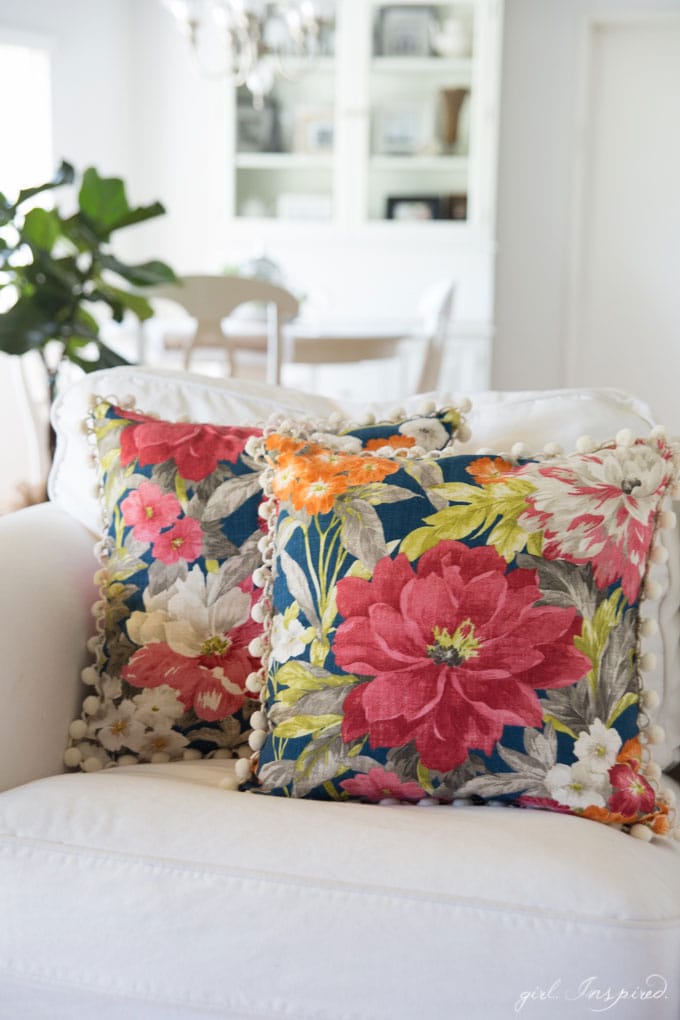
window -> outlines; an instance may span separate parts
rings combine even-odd
[[[3,102],[2,116],[3,124],[3,143],[0,149],[0,191],[11,200],[22,188],[48,180],[53,170],[50,53],[46,47],[7,41],[0,34],[0,94],[10,100]]]

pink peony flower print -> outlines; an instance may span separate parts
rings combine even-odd
[[[519,469],[517,475],[530,478],[537,475],[538,489],[527,497],[529,508],[518,520],[528,531],[544,531],[543,555],[548,559],[563,559],[579,564],[592,563],[596,582],[602,589],[621,577],[623,592],[630,605],[637,599],[653,534],[658,498],[668,481],[669,468],[660,453],[642,441],[627,449],[606,449],[593,454],[577,456],[553,465],[528,464]]]
[[[260,665],[248,652],[248,642],[258,633],[256,626],[248,622],[225,636],[208,639],[198,655],[190,657],[177,652],[164,642],[151,643],[135,652],[122,671],[123,677],[134,686],[148,688],[164,685],[173,687],[186,710],[193,708],[198,717],[207,721],[216,721],[226,718],[240,709],[246,697],[245,682],[249,673]]]
[[[198,481],[206,477],[216,469],[218,461],[225,460],[234,464],[242,452],[249,436],[262,434],[260,429],[164,422],[153,419],[142,419],[140,423],[127,426],[121,433],[121,462],[125,466],[137,459],[142,467],[173,459],[180,476],[191,481]],[[121,412],[128,417],[133,417],[127,412]]]
[[[175,495],[171,493],[164,494],[160,486],[146,481],[141,483],[136,490],[131,492],[121,504],[121,508],[125,525],[132,526],[134,537],[141,541],[154,541],[162,530],[172,524],[181,514],[181,506]]]
[[[153,556],[167,564],[175,563],[182,559],[190,562],[198,558],[201,554],[203,543],[203,535],[200,522],[190,517],[185,517],[176,522],[171,528],[156,536],[152,549]]]
[[[425,767],[445,772],[463,763],[473,748],[490,754],[506,725],[541,726],[543,713],[535,690],[564,687],[583,678],[591,667],[590,660],[573,646],[573,637],[580,632],[581,620],[573,609],[534,604],[541,598],[534,570],[515,569],[506,574],[506,563],[492,547],[468,548],[461,542],[445,541],[422,556],[415,570],[403,554],[379,561],[371,581],[348,576],[337,585],[337,606],[344,619],[337,630],[334,648],[336,661],[345,671],[373,678],[352,689],[344,703],[343,740],[348,741],[367,734],[373,747],[401,746],[413,740]]]
[[[121,672],[124,679],[136,687],[152,688],[166,685],[176,692],[185,709],[193,709],[198,717],[207,721],[222,720],[240,709],[246,697],[245,684],[247,676],[262,664],[247,651],[250,640],[262,632],[262,626],[249,618],[254,595],[246,582],[235,588],[224,590],[222,573],[204,576],[196,565],[184,580],[179,579],[168,589],[145,595],[146,612],[133,612],[127,624],[129,638],[139,646]]]
[[[383,799],[390,798],[398,800],[414,802],[422,799],[428,795],[417,782],[403,782],[395,772],[387,771],[380,767],[373,767],[365,774],[359,774],[342,782],[339,786],[353,796],[360,797],[371,802],[378,802]]]
[[[609,771],[609,779],[614,790],[608,801],[608,806],[611,811],[628,817],[635,817],[639,814],[646,814],[652,812],[655,806],[655,794],[653,789],[646,779],[628,764],[616,764]]]

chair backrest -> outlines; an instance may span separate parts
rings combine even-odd
[[[296,317],[300,304],[293,294],[281,286],[255,278],[230,275],[188,275],[180,278],[177,283],[160,285],[146,291],[149,296],[173,301],[183,307],[197,322],[196,331],[186,352],[185,367],[189,365],[193,351],[198,347],[206,345],[214,347],[216,340],[228,345],[221,328],[221,322],[243,304],[256,302],[267,305],[267,382],[279,382],[282,350],[280,329],[282,322]]]
[[[438,389],[446,344],[453,315],[456,285],[454,281],[444,280],[429,287],[419,305],[423,324],[423,335],[425,339],[425,351],[416,392],[426,392]]]

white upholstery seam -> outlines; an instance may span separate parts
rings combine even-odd
[[[274,886],[301,888],[317,894],[332,892],[345,896],[416,902],[438,908],[448,907],[468,911],[481,911],[512,914],[520,918],[535,918],[551,924],[566,922],[587,927],[650,930],[664,930],[680,927],[680,916],[656,920],[652,919],[597,918],[563,911],[547,914],[539,908],[463,897],[445,892],[430,892],[393,887],[344,882],[316,877],[310,878],[277,872],[253,871],[238,867],[207,864],[197,867],[195,863],[151,857],[146,855],[134,857],[127,853],[70,845],[64,847],[45,841],[0,834],[0,845],[17,846],[38,853],[55,855],[63,858],[76,857],[100,867],[114,864],[165,872],[169,874],[180,873],[202,877],[208,874],[243,883],[264,883]]]
[[[241,1017],[263,1018],[265,1020],[275,1016],[297,1020],[328,1020],[328,1013],[321,1014],[317,1011],[310,1012],[301,1004],[288,1004],[282,1007],[271,1005],[253,1008],[221,999],[202,1000],[182,995],[174,998],[159,997],[143,990],[119,990],[109,985],[83,981],[77,981],[72,978],[60,976],[42,968],[35,967],[30,970],[17,970],[0,963],[0,974],[23,984],[30,982],[29,988],[37,984],[47,989],[58,988],[104,995],[111,999],[133,1005],[138,1004],[142,1001],[148,1004],[172,1008],[187,1007],[200,1010],[212,1015],[216,1013],[223,1016],[226,1009],[230,1011],[229,1020]],[[349,1015],[345,1015],[342,1020],[350,1020]],[[365,1020],[370,1020],[366,1014]]]

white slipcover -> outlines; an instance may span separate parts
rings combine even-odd
[[[15,787],[0,796],[0,1020],[203,1020],[212,1016],[230,1020],[497,1020],[514,1016],[566,1020],[607,1012],[619,1020],[680,1019],[680,844],[641,842],[597,823],[565,815],[512,808],[379,806],[283,800],[227,790],[233,763],[219,760],[135,766],[90,774],[60,775],[66,730],[81,692],[78,676],[91,623],[92,533],[96,511],[86,443],[78,428],[90,392],[136,398],[140,411],[224,421],[225,408],[251,422],[280,402],[290,409],[325,414],[333,405],[319,398],[259,389],[226,387],[124,369],[79,384],[55,408],[61,446],[51,481],[52,503],[0,519],[0,560],[6,568],[0,592],[0,787]],[[646,433],[650,418],[643,407],[621,394],[566,391],[549,394],[483,395],[471,417],[472,447],[553,440],[569,445],[581,431],[602,439],[622,426]],[[660,687],[666,728],[680,733],[677,654],[678,584],[673,579],[660,608],[665,627]],[[680,570],[677,536],[671,536],[671,558]]]

